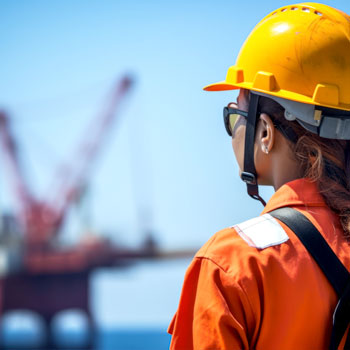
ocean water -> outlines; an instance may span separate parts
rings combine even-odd
[[[170,344],[171,336],[162,330],[135,330],[131,329],[129,330],[116,330],[100,331],[100,332],[97,338],[97,349],[100,350],[161,350],[168,349]]]
[[[157,330],[135,329],[108,329],[110,330],[99,329],[96,334],[95,343],[96,344],[95,349],[98,350],[161,350],[168,349],[170,344],[171,336],[162,329]],[[6,335],[2,340],[6,343],[0,342],[2,346],[6,344],[6,349],[25,349],[26,346],[37,346],[40,344],[40,340],[36,337],[32,337],[28,334],[23,333],[21,334]],[[63,349],[69,350],[70,346],[81,344],[82,337],[78,333],[71,337],[64,337],[64,340],[59,341],[60,345]]]

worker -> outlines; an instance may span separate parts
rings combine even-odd
[[[170,350],[239,350],[244,349],[267,350],[321,350],[329,348],[332,334],[332,319],[339,297],[320,267],[293,231],[286,224],[270,215],[276,209],[285,207],[294,208],[311,222],[328,244],[346,269],[350,269],[350,141],[350,18],[346,13],[326,5],[315,3],[303,3],[280,8],[264,17],[251,32],[242,46],[234,65],[229,68],[225,80],[205,87],[206,91],[239,90],[237,101],[229,103],[224,109],[224,122],[227,133],[232,137],[232,144],[242,180],[246,182],[249,195],[266,205],[258,190],[258,185],[273,186],[275,191],[260,216],[219,231],[197,252],[186,273],[178,309],[168,329],[172,336]],[[338,348],[344,349],[345,336]],[[237,195],[232,201],[241,201]]]

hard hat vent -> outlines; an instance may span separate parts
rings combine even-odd
[[[293,5],[289,7],[284,7],[272,13],[271,12],[271,16],[278,14],[278,12],[282,12],[282,13],[290,11],[296,11],[300,10],[307,13],[312,13],[319,16],[323,16],[323,13],[311,7],[303,6],[299,6]]]

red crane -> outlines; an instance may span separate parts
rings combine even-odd
[[[24,174],[20,167],[20,163],[18,157],[16,144],[11,132],[7,115],[4,111],[0,111],[0,142],[7,164],[8,176],[12,183],[12,188],[16,201],[16,216],[23,232],[26,246],[30,249],[38,249],[45,248],[51,239],[61,228],[67,213],[72,203],[77,197],[82,189],[82,185],[86,184],[88,175],[90,174],[89,169],[92,165],[106,137],[107,133],[110,129],[117,116],[117,109],[129,90],[132,84],[131,79],[126,76],[113,88],[111,96],[105,109],[94,119],[92,124],[80,147],[78,154],[71,165],[62,168],[61,175],[64,173],[59,186],[55,187],[55,193],[52,189],[48,191],[50,198],[41,200],[34,198],[25,180]]]

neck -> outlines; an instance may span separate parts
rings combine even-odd
[[[274,176],[272,183],[273,186],[275,191],[277,191],[280,187],[289,182],[300,178],[303,177],[298,173],[292,174],[288,173],[290,174],[286,174],[286,176]]]
[[[286,153],[278,157],[273,161],[271,180],[273,186],[276,192],[282,185],[286,183],[297,179],[303,177],[300,169],[299,164],[290,153]]]

